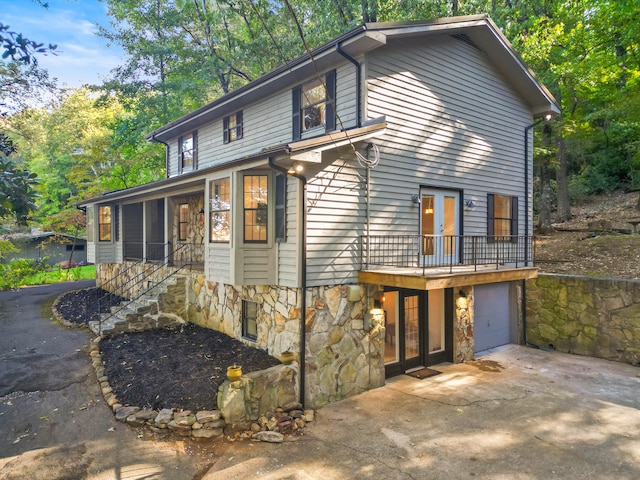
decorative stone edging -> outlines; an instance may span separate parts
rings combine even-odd
[[[178,409],[163,409],[159,410],[121,404],[110,386],[99,347],[102,336],[98,336],[90,343],[89,352],[95,373],[104,399],[115,415],[116,419],[134,427],[146,427],[157,433],[174,433],[180,436],[201,439],[218,439],[223,437],[226,422],[220,410],[205,410],[196,412]],[[226,438],[231,441],[242,439],[252,439],[272,443],[284,442],[284,435],[289,435],[304,428],[306,424],[315,421],[315,410],[302,410],[300,403],[292,402],[261,416],[256,420],[245,424],[246,430],[238,430]],[[53,317],[67,328],[85,328],[86,324],[79,324],[66,320],[56,307],[62,297],[58,297],[52,306]]]
[[[226,423],[220,410],[208,410],[193,412],[189,410],[171,409],[156,410],[134,406],[125,406],[119,402],[108,381],[99,347],[102,337],[96,337],[91,344],[89,354],[105,401],[112,409],[117,420],[135,427],[145,426],[157,433],[165,433],[172,432],[183,437],[191,437],[201,439],[217,439],[223,436]],[[272,443],[280,443],[284,441],[284,435],[291,434],[305,427],[307,423],[315,421],[315,410],[302,410],[302,406],[298,403],[290,403],[270,413],[261,416],[244,431],[240,431],[227,438],[232,441],[247,438]]]

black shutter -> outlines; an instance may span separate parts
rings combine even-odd
[[[223,122],[223,143],[225,144],[229,143],[230,139],[229,130],[229,117],[224,117]]]
[[[178,139],[178,172],[182,174],[183,168],[183,162],[184,164],[182,147],[183,145],[183,138],[181,135]]]
[[[287,176],[279,173],[275,178],[276,189],[275,196],[275,240],[278,242],[286,242],[286,206],[287,184]]]
[[[301,136],[301,87],[299,86],[292,89],[292,140],[300,140]]]
[[[511,242],[517,243],[518,229],[518,197],[513,196],[511,200],[511,223],[510,227],[511,231]]]
[[[494,234],[495,236],[494,224],[495,226],[494,218],[495,214],[494,201],[494,194],[488,194],[487,197],[487,242],[492,244],[495,240]]]
[[[198,161],[198,144],[197,131],[192,132],[192,144],[193,148],[192,153],[192,170],[196,170],[197,169]]]
[[[325,82],[326,86],[326,126],[326,131],[332,131],[336,129],[336,95],[337,91],[336,86],[336,70],[332,70],[326,74]]]

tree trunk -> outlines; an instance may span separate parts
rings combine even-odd
[[[556,173],[557,191],[557,213],[559,221],[565,221],[571,219],[572,215],[571,213],[568,183],[566,146],[564,137],[558,135],[556,139],[557,151],[557,165],[558,165]]]
[[[539,212],[537,229],[539,234],[544,234],[548,233],[552,230],[551,223],[551,193],[549,169],[545,166],[543,166],[541,174],[542,191],[541,195]]]

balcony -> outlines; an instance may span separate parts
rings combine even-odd
[[[520,280],[537,276],[537,269],[533,265],[533,237],[528,236],[398,235],[362,236],[362,269],[359,273],[360,282],[417,289],[421,290],[506,281]]]

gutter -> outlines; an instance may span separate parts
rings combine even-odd
[[[305,355],[306,349],[306,294],[307,284],[306,279],[307,275],[306,268],[306,203],[305,199],[307,181],[306,177],[296,173],[289,174],[288,170],[274,163],[273,157],[269,156],[268,163],[271,168],[286,175],[290,175],[299,179],[302,187],[302,201],[301,224],[301,246],[302,250],[301,255],[301,268],[302,272],[301,277],[300,288],[302,293],[301,302],[300,347],[299,374],[300,378],[299,389],[299,402],[304,408],[305,404],[306,374],[305,376],[306,364],[306,359]]]
[[[355,66],[356,72],[356,126],[359,127],[361,126],[361,105],[362,101],[361,96],[361,91],[362,87],[361,82],[361,66],[353,57],[349,56],[346,52],[342,50],[340,41],[336,45],[336,51],[342,56],[349,61]],[[335,103],[336,99],[333,99]],[[337,115],[337,108],[336,113]]]

